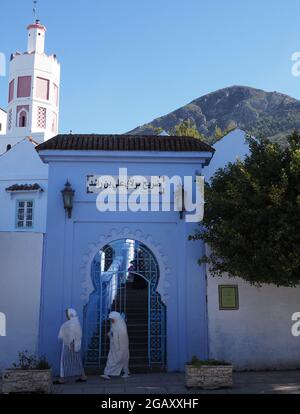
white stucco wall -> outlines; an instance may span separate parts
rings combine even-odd
[[[234,163],[238,160],[244,160],[245,156],[250,152],[248,143],[246,141],[246,133],[239,129],[235,129],[237,130],[232,131],[225,136],[214,144],[213,147],[216,151],[209,165],[202,170],[207,182],[219,168],[224,168],[229,162]]]
[[[254,287],[240,279],[226,276],[213,278],[208,271],[207,280],[209,339],[210,358],[232,362],[236,370],[251,369],[293,369],[300,368],[300,336],[294,337],[291,332],[292,322],[291,318],[293,313],[300,311],[300,288],[278,288],[273,285],[265,285],[260,288]],[[218,285],[238,285],[239,295],[239,310],[219,310]]]
[[[0,231],[46,233],[46,228],[47,201],[48,187],[48,166],[42,162],[35,149],[35,145],[27,139],[24,140],[12,147],[12,149],[0,156]],[[18,200],[31,200],[34,202],[33,223],[33,227],[29,229],[18,229],[16,226],[16,208]],[[33,192],[23,192],[9,193],[5,190],[14,184],[22,185],[27,184],[31,185],[37,183],[44,191],[39,193]]]
[[[24,233],[0,232],[0,313],[5,315],[6,319],[6,336],[0,336],[0,371],[8,367],[17,360],[19,350],[20,351],[28,350],[35,353],[37,349],[40,303],[41,273],[43,244],[43,235],[35,233]]]

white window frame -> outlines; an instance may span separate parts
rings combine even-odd
[[[20,230],[33,229],[34,225],[34,200],[30,199],[20,199],[16,200],[16,220],[15,225],[16,229]],[[24,203],[24,214],[22,226],[19,226],[19,222],[21,221],[19,218],[20,203]],[[32,210],[31,225],[26,224],[31,220],[28,220],[28,211],[30,207],[28,207],[28,203],[32,203],[32,207],[31,208]]]

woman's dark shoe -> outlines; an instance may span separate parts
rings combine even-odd
[[[64,382],[57,380],[55,381],[53,381],[53,385],[63,385],[64,383]]]
[[[88,381],[85,379],[80,378],[75,381],[77,383],[84,383]]]

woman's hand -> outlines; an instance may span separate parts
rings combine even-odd
[[[75,344],[74,340],[70,343],[69,348],[69,350],[72,352],[74,352],[75,348]]]

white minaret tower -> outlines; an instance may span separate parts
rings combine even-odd
[[[27,27],[28,32],[28,45],[27,52],[30,53],[37,52],[35,53],[43,54],[44,52],[45,40],[45,34],[46,30],[45,26],[41,25],[39,21],[37,19],[35,23],[36,24],[32,24]]]
[[[46,27],[36,19],[35,22],[27,27],[28,35],[28,44],[27,51],[23,53],[17,52],[11,55],[9,73],[9,86],[6,135],[0,136],[0,154],[4,152],[12,146],[29,136],[35,141],[39,143],[43,142],[58,134],[59,104],[60,76],[60,65],[57,60],[56,55],[47,55],[44,51]],[[36,10],[34,7],[34,12],[36,15]]]

